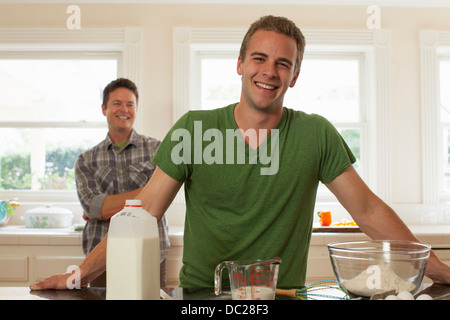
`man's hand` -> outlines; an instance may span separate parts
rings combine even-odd
[[[31,290],[36,290],[57,289],[68,289],[67,283],[68,279],[72,274],[73,273],[67,273],[65,274],[60,274],[54,275],[48,278],[47,278],[40,282],[35,284],[31,284],[30,287]]]
[[[431,279],[434,283],[450,285],[450,267],[441,261],[439,259],[433,251],[431,251],[430,254],[429,261],[428,259],[425,275]]]

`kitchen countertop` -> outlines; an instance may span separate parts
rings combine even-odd
[[[66,228],[28,228],[23,225],[9,225],[0,227],[0,245],[82,245],[82,231],[75,231],[73,226]],[[172,246],[183,245],[183,227],[179,226],[174,226],[169,228],[169,236]]]
[[[106,288],[104,287],[83,288],[78,290],[42,290],[32,291],[27,287],[0,287],[0,300],[105,300],[106,294]],[[169,300],[231,300],[231,291],[224,289],[221,295],[217,296],[214,293],[214,288],[185,289],[177,287],[178,288],[166,288],[162,289],[169,295]],[[279,299],[285,300],[289,298],[280,295]]]
[[[0,287],[0,300],[105,300],[106,292],[105,287],[83,288],[79,290],[48,290],[32,291],[27,287]],[[172,299],[179,300],[231,300],[231,293],[225,289],[220,296],[215,296],[213,288],[186,289],[180,288],[163,288]],[[450,285],[443,285],[424,283],[419,291],[415,296],[426,293],[434,298],[450,294]],[[292,300],[292,298],[277,295],[276,300]],[[450,300],[450,295],[443,299]]]
[[[62,228],[26,228],[25,225],[10,225],[6,226],[0,227],[0,245],[82,245],[82,232],[74,230],[74,227]]]

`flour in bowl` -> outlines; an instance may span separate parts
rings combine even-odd
[[[415,287],[414,283],[406,282],[388,267],[384,265],[372,265],[352,279],[342,282],[346,289],[352,293],[361,296],[370,296],[375,293],[384,291],[395,290],[397,293],[403,291],[412,291]]]

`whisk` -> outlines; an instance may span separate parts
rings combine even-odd
[[[327,299],[342,300],[346,300],[351,299],[346,289],[343,285],[338,282],[331,280],[323,280],[314,283],[301,289],[276,289],[276,295],[282,295],[287,296],[295,298],[299,298],[302,300],[314,300]]]

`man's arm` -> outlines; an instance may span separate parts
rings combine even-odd
[[[157,167],[150,181],[142,190],[136,198],[142,201],[143,208],[157,218],[158,223],[159,222],[177,194],[183,183],[172,178],[165,173],[158,167]]]
[[[101,215],[103,219],[108,219],[124,208],[126,200],[130,199],[134,199],[143,189],[143,187],[131,191],[119,194],[113,195],[107,195],[104,200],[101,210]]]
[[[326,185],[344,207],[351,215],[362,231],[370,237],[377,240],[388,239],[419,241],[412,233],[404,223],[393,210],[370,190],[356,172],[354,168],[351,166],[331,182]],[[426,271],[426,275],[434,281],[450,284],[450,267],[440,261],[435,254],[431,251]]]
[[[85,213],[84,220],[99,219],[110,219],[113,215],[122,210],[127,199],[133,199],[141,192],[143,188],[139,188],[128,192],[112,195],[108,195],[99,184],[95,177],[95,175],[88,163],[89,161],[84,154],[80,154],[75,165],[75,172],[77,191],[78,196]]]
[[[170,205],[182,184],[164,173],[161,169],[157,168],[149,181],[137,198],[142,200],[143,207],[149,212],[156,217],[159,222]],[[94,249],[86,258],[80,266],[81,284],[85,285],[93,280],[106,270],[106,259],[107,235]],[[34,290],[53,289],[67,289],[67,279],[72,275],[69,273],[67,274],[55,275],[44,280],[42,282],[30,285],[30,289]]]

